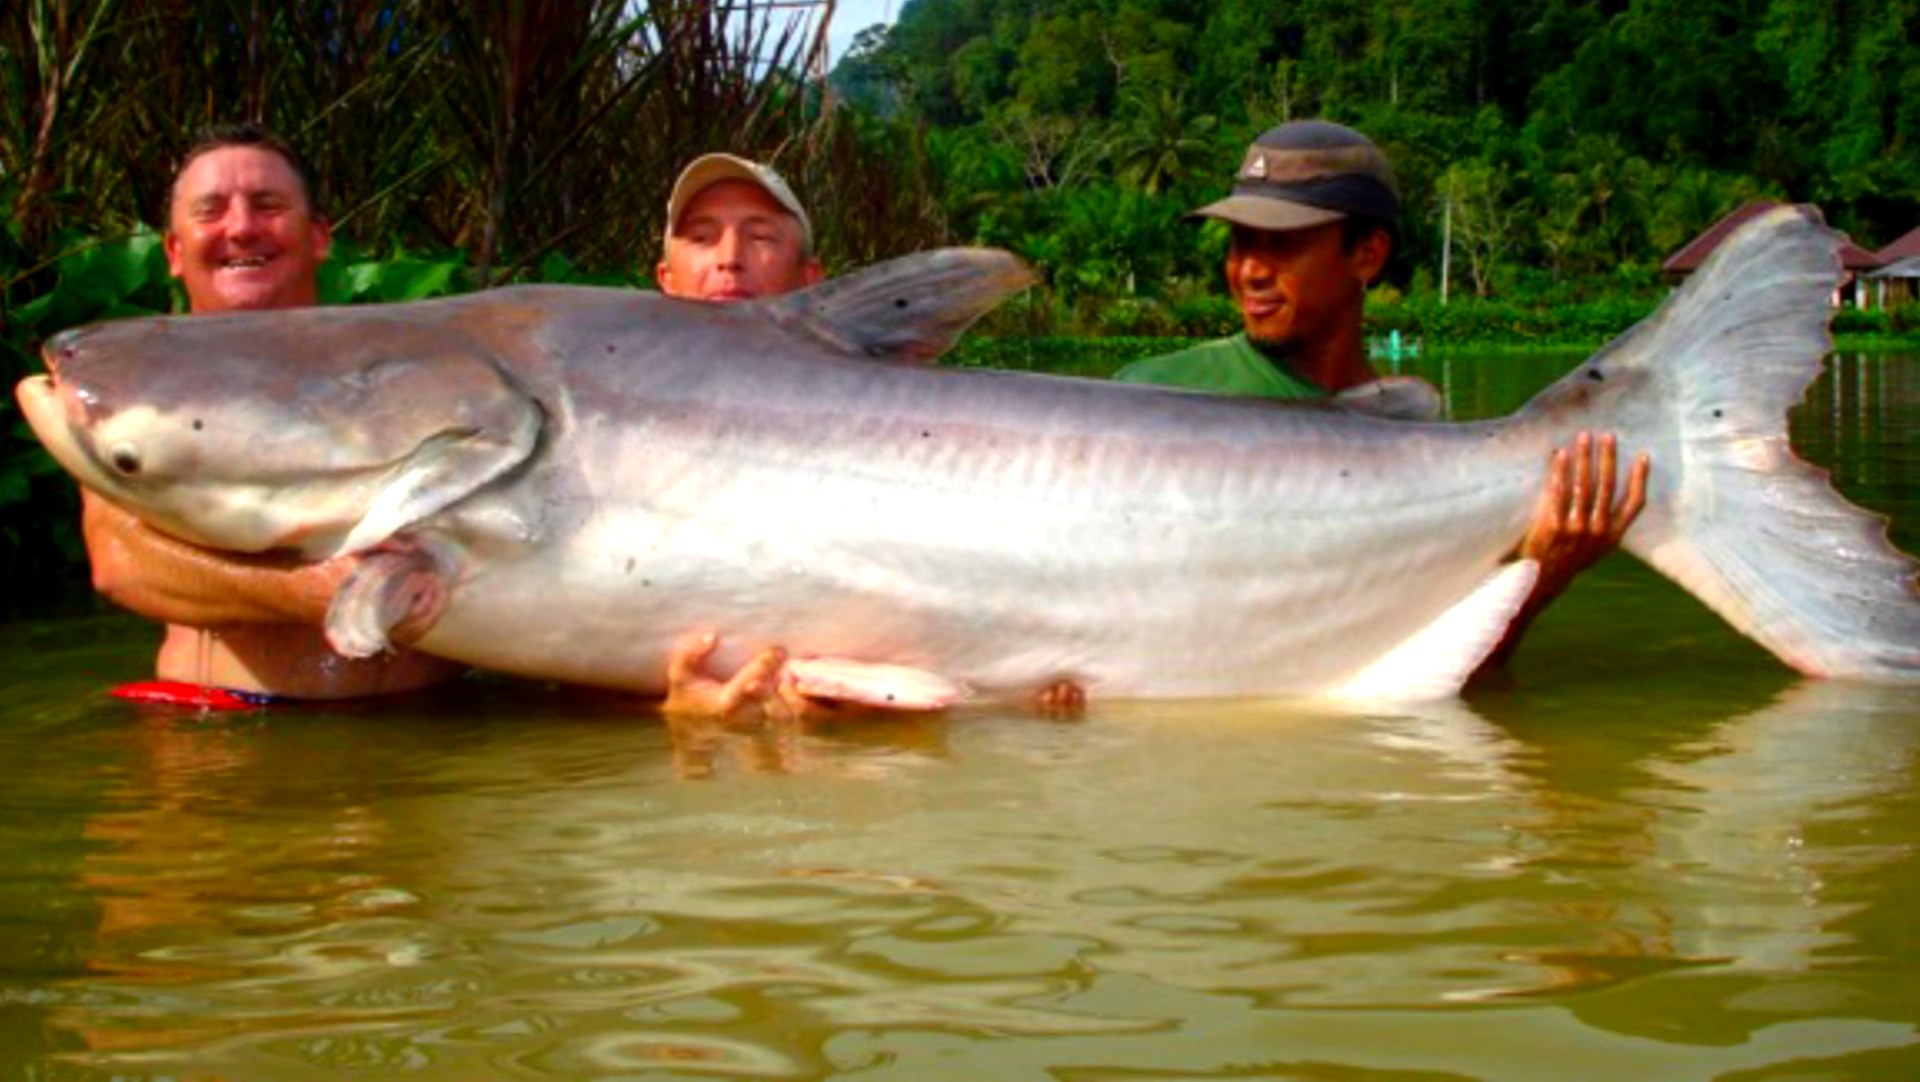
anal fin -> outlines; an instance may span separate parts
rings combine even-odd
[[[1530,594],[1539,575],[1536,561],[1522,560],[1498,568],[1469,595],[1332,692],[1331,697],[1350,700],[1413,702],[1453,697],[1502,640],[1510,624]]]

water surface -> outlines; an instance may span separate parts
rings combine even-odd
[[[1348,713],[1262,703],[1102,706],[1068,723],[991,709],[851,726],[671,726],[623,701],[485,680],[406,704],[205,716],[117,703],[102,688],[144,673],[153,634],[116,615],[0,626],[0,762],[0,1078],[51,1079],[1195,1079],[1900,1079],[1920,1076],[1920,753],[1920,694],[1799,680],[1655,575],[1622,558],[1591,574],[1540,623],[1508,680],[1440,708]],[[1920,357],[1842,356],[1796,420],[1796,439],[1856,499],[1893,514],[1909,550],[1920,514]],[[1507,410],[1573,358],[1423,360],[1463,417]]]

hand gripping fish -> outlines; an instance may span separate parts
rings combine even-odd
[[[1821,368],[1838,239],[1811,211],[1785,207],[1748,225],[1658,311],[1509,418],[1473,424],[1408,424],[1329,405],[1230,399],[1105,382],[888,363],[934,355],[1029,276],[1008,254],[963,249],[908,257],[786,297],[718,307],[628,291],[532,286],[398,306],[131,320],[70,331],[47,344],[48,375],[24,380],[17,394],[39,439],[80,482],[178,538],[225,550],[367,555],[332,607],[328,631],[343,653],[376,652],[420,588],[444,591],[444,609],[415,647],[491,670],[660,692],[674,639],[691,628],[724,628],[723,668],[777,643],[799,658],[849,659],[986,697],[1020,697],[1065,678],[1104,698],[1302,695],[1405,701],[1453,695],[1495,644],[1532,586],[1533,564],[1504,562],[1526,530],[1555,449],[1581,430],[1618,432],[1623,454],[1650,452],[1655,465],[1646,509],[1623,543],[1802,673],[1895,682],[1920,681],[1920,613],[1912,561],[1887,543],[1884,520],[1851,506],[1789,448],[1785,415]]]

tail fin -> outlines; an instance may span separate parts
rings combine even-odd
[[[1729,237],[1706,264],[1652,316],[1543,395],[1534,409],[1593,407],[1620,431],[1624,450],[1643,446],[1654,455],[1648,506],[1623,541],[1628,550],[1662,571],[1788,664],[1809,675],[1920,683],[1920,596],[1913,583],[1917,563],[1890,545],[1885,519],[1850,504],[1833,489],[1825,473],[1797,458],[1788,441],[1787,414],[1818,374],[1832,342],[1826,329],[1839,273],[1838,238],[1810,208],[1782,207],[1757,218]]]

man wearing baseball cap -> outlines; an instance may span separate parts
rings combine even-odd
[[[664,295],[714,303],[730,303],[783,294],[818,283],[824,275],[814,251],[810,218],[788,184],[775,170],[761,163],[727,153],[707,153],[685,165],[669,194],[662,256],[655,268],[655,280]],[[757,705],[771,715],[802,712],[818,706],[796,692],[784,675],[785,651],[766,648],[730,676],[721,679],[707,671],[706,664],[718,647],[719,637],[711,631],[684,635],[669,657],[668,694],[663,707],[670,717],[720,717]]]
[[[684,167],[669,196],[664,252],[655,273],[661,292],[683,298],[724,303],[782,294],[816,284],[824,275],[814,254],[810,218],[786,182],[768,166],[729,154],[709,152]],[[729,677],[720,678],[705,669],[720,640],[712,631],[684,635],[669,657],[668,695],[662,709],[670,716],[697,717],[725,716],[756,705],[770,716],[806,715],[830,708],[832,704],[799,693],[785,669],[786,652],[778,647],[764,649]],[[1079,687],[1063,682],[1038,691],[1038,705],[1051,712],[1072,712],[1085,701]]]
[[[1216,218],[1234,228],[1225,268],[1228,287],[1244,319],[1243,333],[1176,353],[1135,362],[1116,375],[1118,379],[1261,397],[1320,397],[1367,385],[1379,378],[1366,361],[1362,330],[1365,291],[1388,264],[1398,212],[1398,195],[1388,160],[1370,140],[1354,130],[1322,120],[1285,123],[1264,133],[1247,150],[1230,195],[1193,212],[1189,219]]]
[[[778,172],[762,164],[726,153],[708,153],[685,166],[670,193],[663,255],[656,267],[656,280],[663,294],[712,302],[729,302],[785,293],[817,283],[822,277],[821,265],[814,255],[811,223],[803,207]]]
[[[1338,397],[1375,412],[1414,419],[1437,417],[1440,401],[1429,385],[1417,380],[1381,380],[1367,361],[1363,335],[1364,293],[1386,268],[1395,237],[1400,202],[1391,167],[1382,151],[1363,134],[1333,122],[1310,120],[1284,123],[1261,134],[1247,150],[1230,194],[1188,216],[1223,220],[1233,227],[1224,274],[1244,323],[1241,334],[1128,365],[1115,378],[1219,393],[1284,398]],[[1533,618],[1581,572],[1615,548],[1642,508],[1650,465],[1646,455],[1638,456],[1616,501],[1617,449],[1613,436],[1581,433],[1570,448],[1555,451],[1538,513],[1516,556],[1540,562],[1538,582],[1487,666],[1504,664]]]

